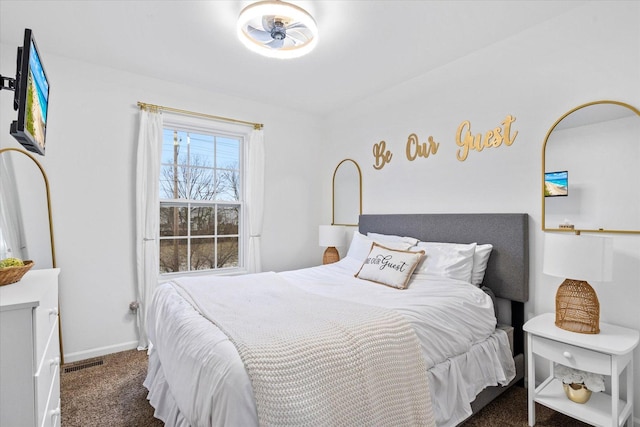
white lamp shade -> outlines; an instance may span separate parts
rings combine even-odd
[[[319,225],[319,246],[326,247],[334,247],[343,246],[345,242],[346,228],[341,226],[325,225]]]
[[[553,233],[545,233],[543,269],[544,274],[577,280],[603,282],[612,280],[613,248],[613,240],[609,237]]]

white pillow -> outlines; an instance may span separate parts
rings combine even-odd
[[[361,263],[366,259],[375,240],[362,234],[357,231],[355,231],[348,251],[346,256],[354,259]],[[406,250],[408,249],[413,245],[403,242],[386,242],[382,244],[391,249]]]
[[[430,242],[419,242],[416,247],[425,251],[425,259],[415,272],[419,274],[424,274],[447,277],[460,280],[471,283],[471,275],[474,263],[474,255],[477,243],[465,244]]]
[[[385,243],[392,242],[400,242],[409,243],[413,246],[416,245],[420,240],[412,237],[394,235],[382,234],[378,233],[368,232],[367,236],[377,241]]]
[[[374,242],[368,255],[355,277],[386,285],[398,289],[406,289],[412,274],[422,258],[425,252],[422,250],[415,252],[404,250],[397,250],[391,249]]]
[[[479,287],[482,284],[485,273],[490,255],[493,248],[492,244],[483,244],[481,245],[477,245],[475,250],[474,257],[473,266],[471,276],[471,283]]]

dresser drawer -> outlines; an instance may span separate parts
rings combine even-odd
[[[44,411],[40,414],[39,421],[39,426],[44,427],[51,427],[60,426],[61,422],[61,404],[59,391],[60,389],[59,380],[60,376],[56,375],[51,386],[51,393]]]
[[[534,336],[532,340],[532,350],[534,354],[537,354],[547,359],[569,367],[582,370],[605,375],[611,375],[611,356],[603,353],[540,337]]]
[[[56,328],[57,332],[58,312],[58,290],[57,286],[52,286],[47,288],[40,299],[40,303],[35,312],[36,342],[36,361],[39,361],[43,356],[52,329]]]
[[[42,357],[38,362],[37,370],[35,374],[36,392],[36,405],[39,422],[42,426],[42,419],[46,411],[47,406],[52,399],[58,400],[59,394],[59,377],[60,365],[59,338],[57,328],[57,322],[55,322],[50,331],[44,353]]]

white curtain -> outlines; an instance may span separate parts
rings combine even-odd
[[[264,136],[262,130],[254,129],[250,136],[247,151],[247,195],[246,204],[248,212],[248,218],[249,238],[247,264],[246,268],[249,273],[256,273],[261,272],[262,268],[261,261],[260,241],[263,222],[264,198]]]
[[[162,134],[163,130],[162,115],[156,111],[148,111],[140,109],[140,118],[137,155],[136,178],[136,239],[137,261],[137,299],[139,306],[137,311],[138,343],[138,350],[146,349],[149,345],[146,327],[147,308],[158,281],[159,269],[159,244],[158,240],[159,230],[159,179],[162,145]]]

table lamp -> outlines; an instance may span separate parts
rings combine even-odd
[[[612,277],[613,242],[610,237],[553,233],[546,233],[544,246],[543,273],[548,275],[567,278],[559,287],[556,294],[556,326],[569,331],[587,334],[596,334],[600,333],[599,326],[600,308],[596,293],[586,279],[599,282],[611,281]]]
[[[324,253],[323,258],[323,264],[327,264],[337,262],[340,258],[336,246],[344,246],[346,230],[344,226],[324,225],[319,225],[319,245],[327,248]]]

